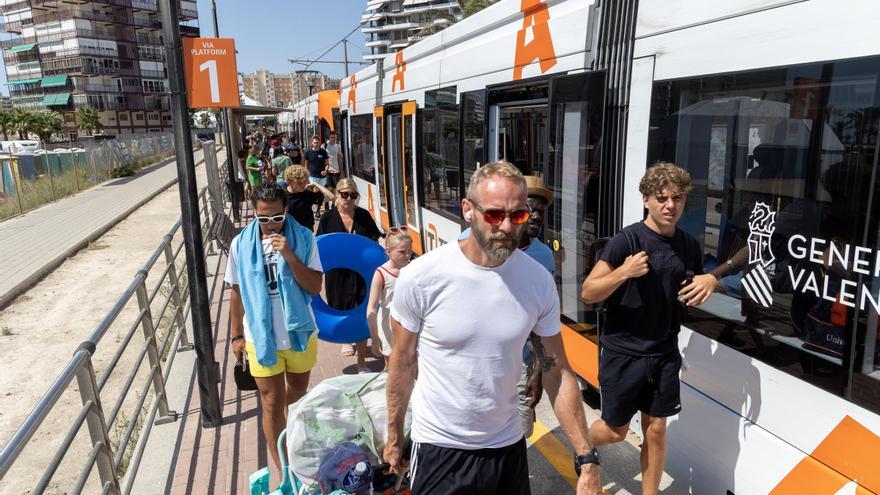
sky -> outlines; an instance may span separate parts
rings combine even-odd
[[[234,37],[238,54],[237,63],[239,72],[252,72],[258,69],[265,69],[277,73],[290,73],[294,68],[301,69],[305,66],[289,64],[288,59],[316,57],[357,27],[368,0],[324,0],[319,2],[303,0],[216,0],[217,6],[220,37]],[[200,25],[202,36],[213,36],[210,0],[198,0]],[[363,61],[364,36],[358,28],[349,38],[348,55],[351,61]],[[335,78],[344,76],[343,64],[316,64],[308,69],[319,70]],[[323,57],[324,61],[343,61],[343,50],[341,44]],[[363,66],[353,64],[349,66],[352,74]]]
[[[314,59],[357,27],[368,0],[324,0],[320,2],[301,0],[216,0],[220,37],[231,37],[235,39],[238,71],[248,73],[262,68],[277,73],[288,73],[305,66],[291,64],[288,59]],[[203,37],[214,37],[211,10],[211,0],[197,0],[199,13],[198,23]],[[349,38],[348,55],[350,61],[363,61],[364,45],[364,36],[358,28]],[[344,66],[340,64],[315,64],[308,68],[318,70],[336,78],[344,77]],[[341,44],[321,58],[330,61],[343,61],[343,50]],[[4,95],[8,95],[5,68],[0,71],[0,90]],[[350,64],[349,69],[352,74],[364,65]],[[7,33],[0,33],[0,39],[7,39],[13,36]]]

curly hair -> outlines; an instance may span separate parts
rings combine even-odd
[[[673,163],[667,162],[658,162],[647,169],[639,184],[639,191],[644,196],[655,196],[662,193],[666,189],[671,188],[675,189],[678,193],[686,196],[691,190],[693,186],[690,175],[687,171]]]
[[[479,168],[471,177],[467,190],[467,198],[474,198],[477,194],[481,182],[487,178],[495,176],[503,177],[517,183],[525,191],[527,187],[525,180],[520,170],[510,163],[504,160],[500,160],[485,165]]]
[[[289,183],[302,181],[307,180],[309,176],[309,172],[304,166],[300,165],[294,165],[285,169],[283,176],[285,181]]]

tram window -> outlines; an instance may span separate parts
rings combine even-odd
[[[420,112],[421,120],[421,152],[420,161],[422,173],[421,185],[422,189],[421,195],[425,206],[433,210],[448,212],[458,219],[460,215],[460,186],[459,145],[460,123],[459,107],[456,103],[456,86],[426,92],[425,109]]]
[[[351,156],[351,165],[353,175],[357,176],[371,183],[375,183],[375,166],[373,150],[372,121],[373,117],[370,113],[363,115],[354,115],[349,117],[350,122],[351,136],[350,142],[352,147],[349,153]]]
[[[880,317],[880,177],[875,173],[880,125],[880,57],[875,57],[658,83],[653,87],[648,162],[671,161],[689,170],[695,184],[679,226],[702,241],[704,269],[722,276],[724,290],[691,314],[685,325],[722,343],[874,411],[880,411]]]
[[[485,106],[484,102],[485,92],[482,90],[461,94],[462,116],[462,127],[461,131],[462,137],[462,168],[464,176],[461,182],[466,189],[472,175],[478,167],[485,163],[485,154],[484,143],[486,123],[485,118]],[[466,190],[461,193],[465,195]]]
[[[536,175],[542,170],[545,159],[547,142],[546,137],[546,126],[548,109],[545,104],[518,107],[503,107],[499,112],[498,157],[512,163],[525,175]]]

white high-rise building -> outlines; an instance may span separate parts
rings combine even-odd
[[[389,53],[395,52],[461,19],[462,11],[458,0],[369,0],[361,21],[362,31],[366,36],[364,59],[375,61],[383,58]]]
[[[77,109],[88,106],[97,110],[106,134],[166,131],[172,127],[169,99],[169,88],[159,10],[156,0],[87,0],[65,1],[33,0],[0,0],[0,14],[4,20],[0,32],[11,33],[12,37],[0,42],[12,105],[16,108],[48,109],[61,113],[65,123],[64,134],[77,135]],[[199,28],[185,23],[198,19],[196,0],[180,0],[179,4],[180,32],[182,36],[199,37]]]

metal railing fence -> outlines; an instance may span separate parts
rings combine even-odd
[[[34,473],[34,459],[23,459],[21,455],[52,413],[65,414],[70,420],[70,426],[29,493],[42,493],[52,486],[58,486],[64,493],[130,493],[153,425],[176,420],[177,413],[169,409],[165,387],[176,352],[193,349],[186,335],[186,323],[190,310],[181,225],[178,220],[88,338],[76,350],[70,360],[0,453],[0,493],[8,489],[17,492],[28,491],[21,480]],[[215,211],[208,197],[208,188],[203,188],[198,197],[203,240],[206,246],[206,258],[213,255],[209,234],[212,223],[226,213]],[[95,354],[108,348],[101,341],[115,328],[118,342],[106,364],[96,371]],[[62,462],[84,460],[82,468],[60,482],[54,481]],[[78,410],[64,411],[62,398],[66,393],[77,393],[81,404]],[[120,369],[127,351],[138,351],[130,369],[120,384]],[[222,257],[218,257],[212,277],[218,273]],[[134,314],[130,322],[121,317],[126,311]],[[137,348],[135,336],[142,333],[143,341]],[[146,282],[159,275],[152,287]],[[86,452],[72,452],[75,445]],[[7,477],[15,469],[14,481]],[[97,467],[98,479],[93,479]]]
[[[174,151],[172,134],[154,134],[152,135],[122,136],[115,139],[92,141],[83,148],[61,145],[51,145],[49,150],[8,154],[0,154],[0,221],[12,217],[83,190],[110,179],[130,174],[145,166],[158,162],[173,155]]]

